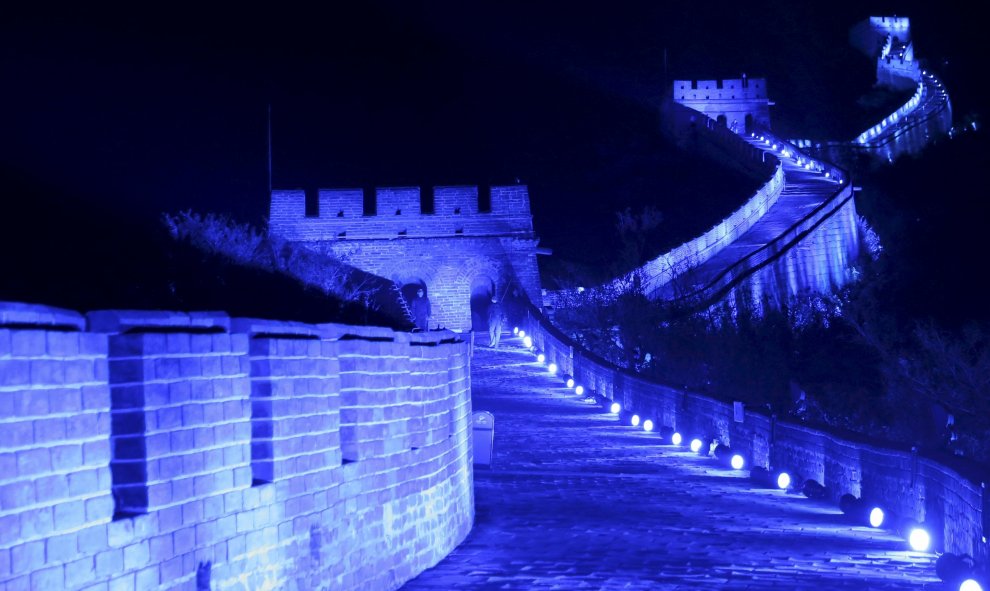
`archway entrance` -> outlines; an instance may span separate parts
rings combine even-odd
[[[411,303],[413,299],[417,296],[417,289],[424,289],[424,296],[429,296],[429,290],[423,280],[415,279],[408,282],[403,283],[400,289],[400,291],[407,304]]]
[[[753,133],[754,129],[754,122],[752,114],[746,114],[745,119],[745,132],[748,134]]]
[[[422,289],[424,293],[424,297],[429,297],[429,290],[423,280],[419,279],[413,279],[402,283],[400,289],[401,296],[403,297],[407,309],[412,315],[412,303],[417,297],[417,293],[419,289]]]
[[[494,292],[494,281],[490,278],[486,276],[478,276],[472,280],[471,285],[470,307],[471,309],[471,331],[479,331],[487,333],[488,327],[488,311],[491,304],[491,299]]]
[[[716,123],[718,127],[727,127],[727,119],[726,115],[722,114],[718,115],[716,119]]]

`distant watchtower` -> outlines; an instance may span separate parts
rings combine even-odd
[[[675,80],[673,84],[673,101],[704,114],[718,123],[738,133],[750,131],[755,124],[770,129],[770,114],[769,107],[773,104],[768,98],[765,78],[748,78],[744,75],[739,79],[711,80]]]
[[[431,301],[433,318],[430,325],[456,330],[487,330],[487,309],[493,296],[506,299],[506,313],[521,312],[526,299],[541,308],[542,293],[536,259],[538,239],[534,234],[527,187],[523,185],[489,186],[386,187],[358,189],[319,189],[308,201],[304,190],[276,190],[272,192],[269,232],[313,249],[329,250],[360,269],[395,281],[408,301],[415,296],[417,288],[422,287]]]
[[[877,60],[877,77],[880,84],[897,88],[911,88],[921,80],[920,64],[914,59],[914,48],[911,40],[910,23],[908,17],[869,17],[870,24],[877,35],[883,35],[883,40]]]

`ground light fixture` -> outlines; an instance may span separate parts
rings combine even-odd
[[[526,336],[526,332],[524,330],[520,329],[517,334],[520,338],[524,338]]]
[[[743,457],[738,454],[733,454],[730,460],[730,464],[733,469],[738,470],[742,470],[745,465],[745,461]]]
[[[791,485],[792,480],[790,475],[786,472],[780,472],[777,476],[776,480],[776,484],[778,489],[785,490],[789,489]]]
[[[513,335],[518,335],[520,331],[521,330],[517,327],[514,327],[512,333],[513,331]]]
[[[573,388],[575,384],[573,378],[568,378],[566,381],[566,386],[569,388]]]
[[[979,582],[974,579],[966,579],[961,583],[959,587],[959,591],[983,591],[983,586]]]
[[[683,439],[682,435],[678,432],[675,432],[671,435],[670,440],[673,445],[681,445]]]
[[[704,443],[699,439],[695,438],[690,443],[690,450],[696,453],[700,451]]]
[[[645,431],[650,432],[653,430],[654,426],[653,420],[647,419],[643,422],[643,427]]]
[[[908,538],[909,544],[913,551],[924,552],[928,551],[931,544],[931,538],[929,533],[923,528],[919,527],[911,528]]]
[[[544,363],[546,359],[545,355],[542,353],[541,353],[537,355],[537,359],[538,363]]]
[[[584,394],[584,390],[583,386],[579,385],[575,387],[575,393],[578,395],[582,395]]]
[[[869,514],[869,523],[871,527],[876,528],[880,528],[883,524],[885,520],[885,514],[882,508],[878,507],[873,507]]]
[[[621,405],[617,402],[613,402],[609,408],[609,412],[613,414],[619,414],[621,410]]]
[[[550,374],[556,374],[558,368],[556,364],[551,362],[548,366],[548,370]]]
[[[947,552],[939,555],[935,563],[935,569],[937,576],[951,588],[958,586],[959,589],[964,589],[963,583],[967,581],[972,581],[968,587],[971,589],[982,589],[982,586],[975,577],[976,571],[975,563],[971,556],[949,553]]]
[[[528,336],[524,336],[526,337],[523,337],[523,343],[526,348],[529,348],[533,346],[533,344],[532,337]]]
[[[640,422],[640,418],[638,414],[633,414],[631,418],[631,425],[634,426],[638,426]]]

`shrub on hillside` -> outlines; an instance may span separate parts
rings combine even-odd
[[[209,213],[204,215],[188,211],[175,214],[163,214],[163,221],[174,239],[187,241],[199,249],[225,257],[232,262],[243,266],[286,274],[296,279],[306,287],[315,288],[327,295],[331,295],[345,302],[358,302],[375,308],[373,296],[381,287],[374,286],[368,278],[336,256],[327,248],[315,250],[294,244],[276,236],[271,236],[248,224],[237,222],[224,215]]]

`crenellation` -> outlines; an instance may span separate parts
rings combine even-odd
[[[318,194],[318,213],[317,217],[325,219],[329,218],[350,219],[359,218],[364,215],[364,190],[355,188],[350,189],[344,188],[342,189],[319,189]],[[291,211],[292,217],[285,220],[291,222],[300,218],[295,208]],[[301,193],[303,201],[305,197],[303,191],[298,191],[295,198],[299,199]],[[275,207],[274,196],[271,207]]]
[[[421,215],[420,187],[387,187],[376,189],[377,215],[384,218],[391,216],[414,216]]]
[[[424,190],[417,187],[389,187],[376,189],[376,215],[355,215],[363,201],[362,192],[350,189],[322,190],[319,217],[305,217],[303,191],[273,191],[269,233],[320,250],[328,249],[354,266],[393,281],[399,286],[418,284],[424,286],[433,304],[431,328],[470,329],[472,287],[487,283],[488,297],[511,288],[514,299],[543,304],[535,256],[538,240],[534,235],[527,186],[519,184],[503,186],[432,186],[432,212],[423,213],[421,202]]]

